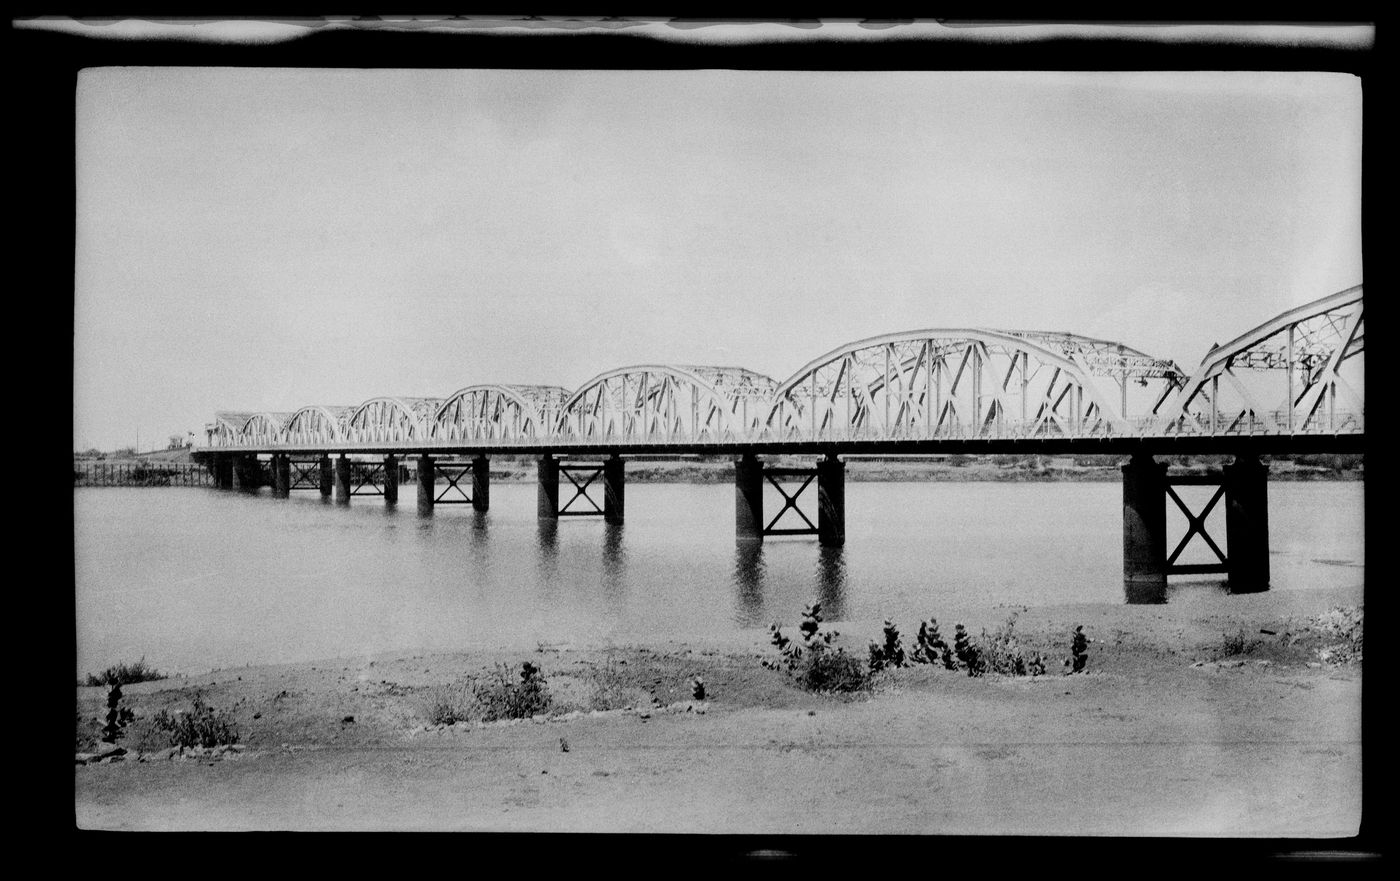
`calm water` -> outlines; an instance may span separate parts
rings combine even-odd
[[[1121,486],[1115,483],[847,483],[847,545],[841,550],[820,550],[813,539],[772,539],[758,546],[735,545],[733,486],[727,485],[629,484],[626,524],[620,528],[583,518],[536,521],[534,484],[492,485],[492,511],[479,516],[467,506],[439,507],[431,518],[417,517],[412,486],[402,487],[398,508],[387,510],[379,498],[357,496],[349,507],[325,503],[317,493],[295,492],[290,500],[208,489],[91,488],[75,490],[77,670],[84,672],[143,657],[162,670],[195,672],[223,666],[305,660],[388,651],[589,642],[761,630],[774,620],[795,622],[803,606],[820,597],[830,619],[916,621],[960,604],[1121,602]],[[1363,583],[1363,482],[1269,483],[1272,589],[1295,590]],[[1218,582],[1173,582],[1169,603],[1201,590],[1219,591]],[[1214,559],[1198,537],[1181,562]],[[1213,538],[1223,543],[1223,504],[1208,519]],[[1182,487],[1197,510],[1209,496],[1208,487]],[[1172,545],[1184,532],[1185,519],[1174,513],[1168,535]],[[769,517],[781,507],[775,493],[768,501]]]

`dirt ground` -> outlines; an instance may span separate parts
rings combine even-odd
[[[1329,610],[1362,606],[1358,589],[1213,596],[1155,606],[1097,605],[957,609],[939,616],[946,640],[959,620],[974,634],[1001,626],[1014,612],[1021,646],[1045,652],[1051,663],[1044,677],[972,676],[920,664],[879,674],[870,691],[844,696],[813,694],[759,661],[777,658],[764,633],[731,643],[671,642],[629,646],[541,645],[532,651],[359,657],[284,666],[249,667],[125,686],[123,703],[134,711],[116,760],[90,761],[106,711],[105,688],[77,688],[75,824],[85,830],[403,830],[801,834],[1213,836],[1314,839],[1354,837],[1362,821],[1361,663],[1329,621]],[[534,720],[483,722],[469,686],[505,663],[513,679],[525,660],[540,667],[554,703]],[[167,735],[154,721],[159,710],[191,710],[196,694],[237,726],[239,749],[169,755]],[[841,644],[863,661],[882,622],[831,622]],[[1087,670],[1069,676],[1061,666],[1075,624],[1090,637]],[[911,648],[919,621],[900,622],[904,645]],[[447,725],[451,709],[469,717]]]

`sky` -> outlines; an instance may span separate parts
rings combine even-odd
[[[854,340],[905,329],[970,327],[1066,331],[1115,340],[1193,369],[1209,349],[1287,309],[1361,283],[1361,83],[1349,74],[1291,72],[938,72],[228,69],[210,68],[87,68],[77,84],[74,448],[162,447],[170,435],[202,432],[217,410],[289,412],[308,404],[354,405],[380,395],[443,397],[476,382],[535,383],[576,388],[611,367],[659,363],[743,366],[782,380],[819,355]]]

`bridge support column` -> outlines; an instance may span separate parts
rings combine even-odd
[[[1123,479],[1123,572],[1125,593],[1128,603],[1165,603],[1167,579],[1166,552],[1166,464],[1157,464],[1151,455],[1136,454],[1122,467]]]
[[[215,487],[222,489],[231,489],[233,485],[233,458],[228,454],[216,452],[213,456],[213,474]]]
[[[489,510],[490,489],[489,472],[489,459],[483,455],[478,455],[472,459],[472,506],[475,511],[484,512]]]
[[[384,479],[383,494],[386,505],[396,505],[398,501],[399,477],[399,465],[398,458],[392,454],[388,454],[384,460]]]
[[[239,455],[235,454],[232,458],[232,488],[242,490],[256,490],[260,483],[260,465],[255,455]]]
[[[1248,593],[1268,590],[1270,579],[1267,498],[1267,467],[1254,455],[1239,455],[1231,464],[1224,466],[1228,582],[1231,593]]]
[[[604,494],[604,519],[607,524],[623,524],[624,515],[625,463],[616,453],[604,461],[603,470]]]
[[[321,457],[319,465],[319,483],[320,495],[324,498],[328,498],[332,495],[334,474],[332,461],[330,455],[326,454]]]
[[[762,541],[765,524],[763,518],[763,463],[750,453],[746,453],[735,464],[736,486],[736,541]]]
[[[558,519],[558,490],[559,462],[550,454],[544,454],[537,462],[537,517],[541,519]]]
[[[351,464],[346,455],[342,453],[335,461],[335,500],[337,504],[349,504],[351,492]]]
[[[273,493],[275,497],[286,498],[290,496],[290,457],[284,454],[278,454],[273,457],[272,463],[273,479]]]
[[[828,453],[826,457],[817,463],[818,515],[818,543],[823,546],[841,546],[845,544],[844,488],[845,463],[839,460],[834,453]]]
[[[433,513],[436,484],[436,476],[434,460],[427,454],[419,455],[417,469],[417,512],[421,515],[427,515]]]

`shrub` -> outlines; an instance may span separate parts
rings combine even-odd
[[[142,682],[164,680],[168,676],[147,665],[144,658],[131,664],[123,662],[110,667],[99,674],[87,674],[84,684],[88,686],[100,686],[123,685]]]
[[[1071,642],[1071,658],[1065,661],[1065,665],[1071,667],[1071,673],[1077,673],[1082,672],[1087,664],[1087,646],[1089,641],[1083,632],[1083,625],[1077,625],[1073,632]],[[1243,630],[1239,636],[1243,639]]]
[[[911,653],[912,660],[917,663],[932,664],[941,663],[945,669],[952,670],[958,669],[956,657],[941,636],[936,619],[931,617],[927,622],[921,622],[919,631],[916,638],[916,647]]]
[[[545,712],[550,708],[551,700],[546,681],[539,667],[529,662],[523,662],[520,672],[520,683],[513,682],[507,664],[497,664],[493,672],[483,680],[473,684],[474,697],[484,721],[527,718]]]
[[[797,675],[798,682],[808,691],[849,693],[868,688],[869,678],[864,668],[856,658],[838,648],[833,650],[823,650],[810,653]]]
[[[602,667],[593,667],[587,675],[591,690],[588,707],[594,710],[610,710],[624,708],[633,705],[635,692],[621,672],[614,657],[610,654]]]
[[[906,655],[898,629],[890,620],[886,619],[884,623],[884,645],[878,645],[872,642],[869,647],[869,667],[872,673],[888,667],[902,668],[906,665]]]
[[[967,671],[969,676],[981,676],[985,671],[980,650],[971,640],[963,624],[957,623],[955,627],[955,634],[954,651],[961,667]]]
[[[236,726],[228,716],[205,703],[201,694],[196,694],[193,701],[193,707],[190,712],[178,711],[172,714],[165,710],[158,712],[154,719],[157,729],[167,732],[170,745],[183,749],[196,746],[209,747],[238,743],[239,735]]]
[[[430,724],[439,725],[451,725],[468,719],[470,714],[469,709],[472,702],[472,693],[463,686],[446,686],[436,690],[426,713]]]
[[[1015,633],[1015,623],[1016,615],[1012,614],[998,630],[989,636],[984,629],[980,645],[985,670],[1003,675],[1022,676],[1032,676],[1043,675],[1045,671],[1044,660],[1039,653],[1024,654]]]
[[[120,706],[122,695],[120,684],[114,682],[111,686],[107,699],[108,712],[106,719],[106,724],[102,729],[102,740],[107,743],[114,743],[124,735],[126,726],[135,719],[134,713],[130,708]]]
[[[851,692],[868,687],[869,681],[866,671],[859,661],[845,653],[844,649],[832,646],[838,631],[821,629],[821,604],[817,602],[804,609],[802,623],[798,626],[803,638],[800,644],[784,636],[776,623],[770,626],[772,644],[778,648],[781,658],[776,661],[763,660],[762,665],[769,669],[784,669],[806,690],[820,692]]]

